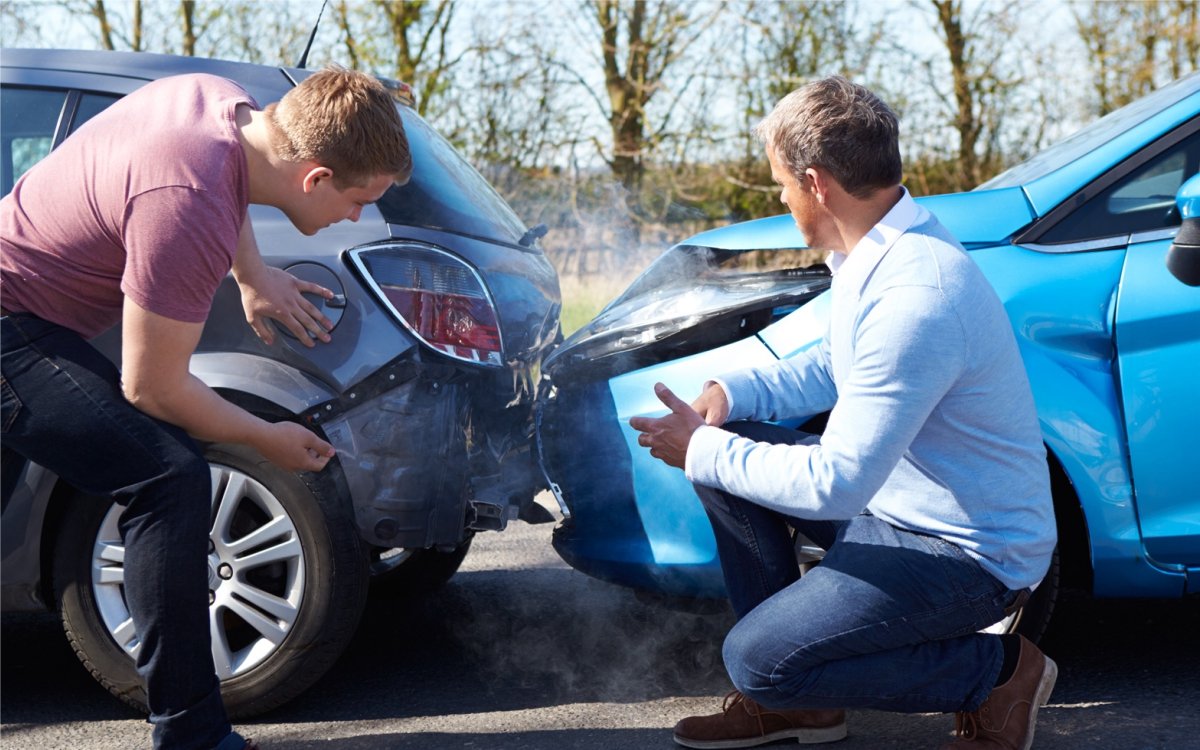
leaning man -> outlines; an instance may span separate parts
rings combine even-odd
[[[1047,701],[1056,679],[1056,665],[1023,636],[980,634],[1020,603],[1048,571],[1056,537],[1047,466],[1031,391],[1008,318],[996,294],[957,241],[902,188],[897,118],[887,105],[862,87],[835,76],[806,85],[783,99],[757,129],[785,204],[810,247],[828,249],[833,278],[829,327],[821,342],[791,359],[762,368],[727,373],[709,382],[690,407],[661,385],[655,387],[669,415],[631,420],[651,454],[687,472],[712,522],[727,589],[738,621],[724,643],[724,661],[735,688],[719,714],[686,718],[675,727],[675,741],[693,748],[738,748],[789,738],[813,744],[845,737],[845,709],[858,707],[900,712],[957,712],[957,737],[947,748],[1025,749],[1032,743],[1038,707]],[[832,411],[819,438],[765,422]],[[801,577],[794,550],[795,533],[826,549],[824,561]]]
[[[297,422],[268,423],[222,399],[187,370],[218,286],[232,269],[249,323],[268,344],[274,337],[268,318],[277,321],[306,343],[328,340],[329,321],[300,293],[332,294],[263,263],[246,211],[252,202],[277,207],[306,235],[346,218],[355,222],[363,208],[412,171],[407,141],[393,101],[379,81],[360,73],[330,68],[308,78],[262,112],[248,93],[232,81],[208,75],[173,76],[148,84],[93,118],[20,179],[0,204],[0,299],[2,322],[3,452],[36,462],[88,494],[110,497],[125,508],[118,521],[125,549],[125,594],[141,644],[136,667],[145,684],[155,748],[240,750],[254,745],[232,730],[222,702],[209,644],[207,561],[211,493],[209,469],[194,440],[244,443],[287,471],[320,471],[334,454],[331,446]],[[123,366],[118,371],[88,340],[120,322]]]

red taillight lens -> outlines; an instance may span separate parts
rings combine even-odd
[[[352,251],[351,256],[374,284],[388,305],[408,328],[430,347],[455,358],[492,365],[502,365],[502,345],[497,314],[479,276],[462,260],[441,250],[427,246],[406,243]]]
[[[440,294],[430,291],[382,285],[383,291],[392,305],[421,337],[429,344],[446,352],[474,359],[477,353],[500,352],[499,332],[494,313],[487,301],[455,294]]]

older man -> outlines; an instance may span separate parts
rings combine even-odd
[[[737,748],[788,738],[811,743],[839,740],[846,735],[844,708],[865,707],[900,712],[958,712],[956,748],[1029,748],[1039,707],[1048,699],[1058,673],[1053,662],[1021,636],[978,633],[1004,616],[1046,575],[1056,538],[1046,462],[1028,380],[1005,311],[987,281],[954,238],[902,188],[897,117],[874,93],[838,77],[813,82],[785,97],[758,128],[781,198],[810,246],[831,251],[828,262],[834,273],[829,330],[819,345],[769,367],[728,373],[709,382],[691,407],[661,385],[656,388],[670,415],[631,420],[652,455],[687,471],[712,521],[729,595],[738,620],[724,644],[725,662],[735,688],[718,714],[683,719],[674,729],[677,743],[693,748]],[[819,438],[762,422],[831,410],[827,428]],[[801,577],[794,552],[794,532],[828,550],[821,564]]]

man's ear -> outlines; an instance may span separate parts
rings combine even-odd
[[[824,205],[827,201],[829,195],[831,176],[819,167],[813,167],[811,166],[805,169],[805,176],[810,187],[808,189],[812,192],[818,203]]]
[[[322,180],[332,180],[332,171],[328,168],[314,163],[304,174],[302,186],[305,193],[311,193]]]

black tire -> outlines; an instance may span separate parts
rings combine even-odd
[[[371,596],[407,598],[430,594],[442,587],[455,575],[469,551],[473,537],[468,537],[455,549],[443,552],[433,548],[411,551],[375,550],[372,555],[372,573],[370,583]],[[396,557],[388,557],[389,553],[404,558],[398,562],[389,562]]]
[[[1054,611],[1060,590],[1060,557],[1057,547],[1052,558],[1050,567],[1045,577],[1023,607],[1014,614],[1006,632],[1021,634],[1034,643],[1038,643],[1046,631]]]
[[[278,595],[278,586],[296,601],[285,637],[271,649],[263,649],[259,633],[229,607],[224,607],[217,626],[227,638],[221,647],[242,664],[222,673],[222,692],[227,712],[234,718],[254,716],[283,704],[311,686],[338,658],[354,634],[365,604],[368,577],[366,560],[348,507],[336,497],[324,497],[297,476],[273,466],[245,446],[213,445],[205,452],[220,486],[214,488],[214,498],[223,490],[225,477],[243,475],[253,480],[241,493],[222,493],[222,503],[232,503],[227,528],[241,536],[262,525],[267,517],[285,520],[283,533],[299,540],[299,551],[280,562],[249,568],[229,582],[231,586],[247,586]],[[64,627],[73,649],[92,675],[114,695],[142,711],[147,711],[145,694],[130,654],[116,642],[103,612],[108,612],[110,623],[123,605],[123,587],[95,582],[91,570],[101,542],[120,544],[113,530],[119,509],[103,499],[81,496],[72,499],[55,547],[54,584]]]

